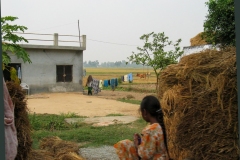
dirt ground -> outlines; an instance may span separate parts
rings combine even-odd
[[[131,97],[136,100],[142,100],[143,97],[153,93],[144,93],[132,92],[116,91],[102,90],[100,93],[88,96],[86,92],[82,93],[49,93],[30,95],[27,101],[30,112],[41,113],[55,114],[68,113],[75,113],[79,115],[90,117],[84,120],[93,122],[93,126],[105,126],[113,124],[133,121],[140,116],[138,112],[139,105],[121,102],[115,99]],[[97,159],[102,160],[113,160],[117,159],[117,156],[113,147],[114,146],[102,146],[97,148],[80,148],[80,155],[88,160],[93,160]],[[109,114],[122,114],[127,116],[121,117],[123,116],[108,117],[104,117]],[[73,121],[77,119],[69,119]]]
[[[30,95],[27,101],[30,112],[41,113],[55,114],[68,113],[75,113],[82,116],[92,117],[99,116],[105,116],[109,114],[120,114],[132,116],[139,116],[138,109],[140,105],[131,104],[117,101],[115,100],[119,98],[134,97],[131,99],[140,100],[145,96],[152,93],[141,93],[133,92],[115,91],[103,90],[97,94],[91,95],[93,96],[88,96],[86,92],[82,93],[71,92],[69,93],[50,93],[38,94]]]

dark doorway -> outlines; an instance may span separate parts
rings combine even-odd
[[[22,74],[21,63],[9,63],[6,67],[5,65],[5,69],[3,71],[4,80],[7,81],[11,81],[10,70],[11,67],[14,67],[16,71],[17,76],[20,80],[21,83],[22,76],[21,72]]]

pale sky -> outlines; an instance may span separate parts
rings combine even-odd
[[[1,2],[2,16],[15,16],[19,18],[15,23],[28,27],[27,33],[37,33],[50,34],[57,33],[60,35],[78,35],[78,19],[80,23],[80,35],[87,35],[87,48],[84,52],[84,61],[94,61],[105,62],[109,61],[112,62],[126,60],[132,53],[132,51],[137,52],[136,47],[139,46],[139,47],[143,46],[143,42],[138,38],[142,35],[152,32],[158,33],[163,31],[173,42],[180,38],[182,38],[181,47],[188,46],[190,45],[190,39],[199,33],[203,31],[203,25],[208,10],[205,4],[206,0],[67,0],[2,0]],[[41,42],[33,41],[29,41],[29,44],[41,44]],[[47,39],[53,39],[52,35],[44,38]],[[52,41],[48,43],[52,46]],[[34,38],[43,38],[39,36]],[[68,39],[71,40],[79,40],[77,39]],[[103,42],[111,42],[109,43],[101,43]],[[74,43],[75,46],[79,44]],[[112,43],[117,43],[118,45]]]

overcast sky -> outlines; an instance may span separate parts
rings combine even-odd
[[[133,50],[135,53],[137,45],[141,47],[144,43],[138,38],[142,35],[152,32],[158,33],[163,31],[173,42],[180,38],[182,39],[181,45],[182,47],[190,45],[190,39],[199,33],[203,31],[203,25],[207,12],[207,8],[205,4],[206,0],[67,0],[2,0],[1,2],[2,16],[15,16],[19,18],[15,23],[28,27],[27,32],[50,34],[57,33],[60,35],[78,35],[78,19],[80,23],[80,35],[87,35],[87,48],[84,52],[84,61],[93,61],[97,60],[101,62],[109,61],[113,62],[121,60],[127,60],[127,57],[131,55]],[[28,41],[31,43],[41,43],[34,41]],[[53,38],[48,36],[44,39],[51,39]],[[70,45],[78,45],[76,42]],[[78,40],[72,38],[68,40]],[[38,36],[37,38],[43,38]]]

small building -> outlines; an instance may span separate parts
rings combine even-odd
[[[190,46],[183,47],[183,51],[184,51],[183,55],[181,57],[191,54],[196,53],[198,53],[207,49],[215,49],[219,50],[219,46],[214,46],[210,44],[207,44],[207,43],[203,38],[202,36],[203,32],[198,33],[195,37],[194,37],[190,39]]]
[[[30,88],[30,94],[45,92],[79,92],[83,91],[83,51],[86,50],[86,35],[81,36],[82,40],[79,46],[58,46],[58,34],[54,34],[53,45],[43,45],[23,44],[19,45],[24,48],[29,55],[32,63],[23,63],[23,61],[15,56],[11,56],[11,63],[7,66],[14,67],[17,71],[18,77],[20,78],[22,83],[28,84]],[[10,74],[7,67],[3,72],[5,80],[10,80]]]

